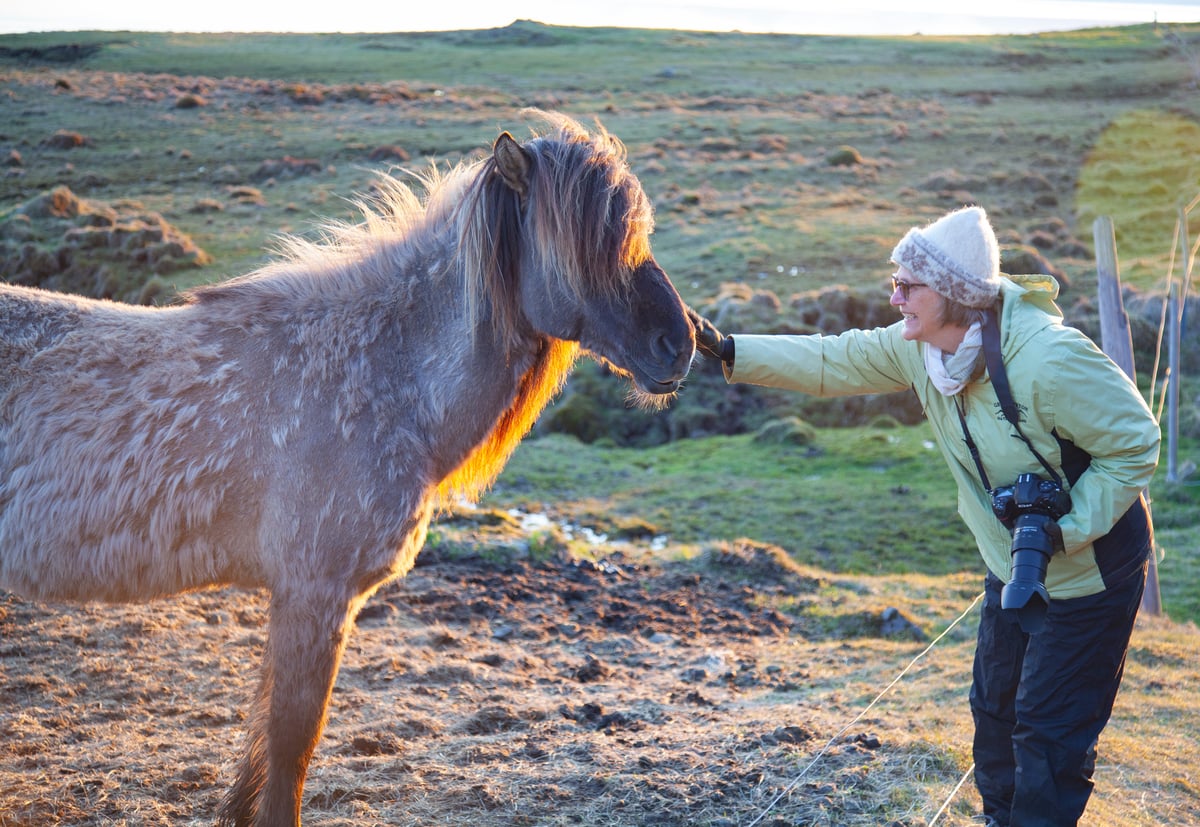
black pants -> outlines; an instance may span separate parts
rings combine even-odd
[[[1013,612],[1000,609],[1001,581],[989,573],[979,628],[970,700],[975,723],[974,753],[976,783],[982,798],[984,813],[1000,827],[1075,827],[1091,794],[1098,735],[1108,722],[1123,673],[1126,652],[1145,584],[1146,564],[1099,594],[1075,599],[1051,601],[1044,629],[1036,635],[1024,635]]]

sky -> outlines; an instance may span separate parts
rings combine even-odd
[[[1023,33],[1136,23],[1200,22],[1200,0],[1000,0],[991,3],[966,0],[639,0],[391,0],[384,2],[294,2],[287,6],[243,0],[208,0],[180,3],[146,0],[58,0],[47,2],[0,0],[0,33],[44,31],[113,30],[201,32],[251,31],[332,32],[391,32],[495,28],[521,18],[554,25],[635,27],[717,31],[882,35]]]

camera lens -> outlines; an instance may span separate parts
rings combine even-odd
[[[1039,514],[1023,514],[1016,518],[1013,533],[1012,556],[1012,571],[1009,583],[1004,586],[1001,595],[1001,608],[1015,610],[1022,630],[1031,635],[1042,630],[1050,598],[1044,584],[1049,559],[1053,553],[1052,540],[1043,525],[1050,518]]]

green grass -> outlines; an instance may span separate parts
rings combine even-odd
[[[1111,123],[1100,136],[1087,157],[1079,178],[1080,222],[1089,222],[1101,215],[1113,216],[1120,260],[1124,265],[1159,272],[1161,279],[1160,290],[1173,257],[1176,277],[1182,271],[1179,245],[1174,240],[1181,211],[1200,196],[1200,124],[1195,119],[1154,107],[1128,112]],[[1200,232],[1200,209],[1193,209],[1188,217],[1188,238],[1195,239]]]
[[[796,562],[840,574],[876,575],[908,573],[931,576],[984,571],[973,541],[956,512],[956,493],[941,456],[931,443],[927,427],[818,429],[812,446],[758,445],[750,435],[685,440],[649,449],[621,449],[585,445],[569,437],[551,436],[526,441],[480,506],[545,513],[556,519],[610,534],[624,520],[636,517],[647,522],[652,533],[669,536],[669,545],[686,547],[741,538],[778,545]],[[1200,486],[1165,482],[1165,466],[1160,468],[1151,489],[1158,543],[1165,555],[1160,565],[1160,587],[1165,613],[1177,620],[1200,622],[1200,580],[1195,575],[1194,550],[1200,546]],[[1182,453],[1194,457],[1200,450],[1196,441],[1185,441]]]

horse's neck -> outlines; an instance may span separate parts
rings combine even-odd
[[[209,310],[228,316],[219,327],[242,326],[250,316],[276,331],[276,341],[266,349],[258,339],[247,347],[255,354],[273,353],[268,371],[299,371],[298,385],[309,389],[315,406],[333,410],[339,432],[371,434],[373,448],[393,479],[416,476],[441,489],[443,497],[477,494],[493,480],[510,453],[559,386],[576,353],[575,346],[536,337],[507,337],[495,334],[486,308],[473,320],[466,307],[464,283],[448,253],[427,250],[423,255],[411,250],[377,252],[379,258],[360,261],[335,276],[310,277],[301,269],[269,274],[245,284],[210,292]]]
[[[541,394],[542,399],[533,401],[539,413],[547,396],[538,385],[547,366],[547,343],[532,334],[508,342],[492,330],[493,319],[486,308],[473,320],[463,302],[465,291],[460,274],[448,267],[413,266],[408,271],[422,273],[423,284],[401,285],[404,301],[391,303],[396,310],[391,325],[398,335],[394,357],[384,353],[382,359],[394,358],[420,393],[419,409],[424,420],[417,428],[427,442],[433,475],[447,491],[454,488],[456,495],[472,496],[492,481],[503,461],[532,422],[524,408],[530,394]],[[560,380],[553,378],[556,390]]]
[[[466,453],[455,467],[447,467],[438,487],[439,498],[445,503],[463,498],[472,500],[490,486],[522,439],[553,396],[557,393],[574,362],[578,351],[577,344],[551,339],[541,339],[536,354],[523,356],[519,362],[509,353],[511,374],[502,387],[508,402],[475,419],[482,430],[458,444],[459,449],[466,448]]]
[[[462,498],[473,499],[491,484],[511,454],[553,396],[558,392],[578,353],[578,344],[548,338],[528,329],[524,333],[500,332],[487,306],[473,319],[461,301],[444,302],[446,295],[437,297],[454,310],[425,308],[432,315],[437,315],[443,326],[435,332],[431,350],[440,369],[434,380],[445,384],[437,409],[442,426],[437,429],[439,494],[444,501]],[[465,296],[462,279],[455,274],[446,273],[448,296]]]

